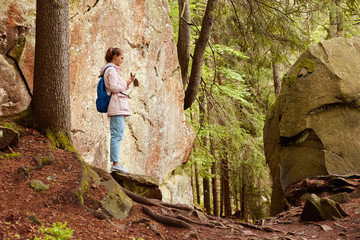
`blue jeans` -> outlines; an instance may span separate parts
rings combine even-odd
[[[120,149],[121,141],[123,138],[125,127],[125,116],[121,115],[117,116],[111,116],[110,119],[110,131],[111,135],[110,144],[110,161],[113,162],[117,162],[119,161]]]

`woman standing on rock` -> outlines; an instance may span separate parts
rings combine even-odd
[[[128,102],[128,97],[126,93],[130,85],[133,81],[135,79],[135,75],[132,75],[128,80],[124,80],[119,76],[120,65],[123,63],[124,57],[122,50],[118,48],[114,48],[110,47],[107,51],[105,56],[106,64],[102,68],[99,75],[104,75],[104,80],[107,94],[110,95],[111,93],[111,97],[107,113],[110,118],[110,131],[111,135],[110,146],[110,160],[112,164],[110,171],[120,171],[124,173],[130,173],[119,162],[120,149],[121,141],[123,137],[125,128],[125,117],[131,115],[130,110]]]

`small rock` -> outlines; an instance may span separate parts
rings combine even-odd
[[[348,194],[344,192],[342,193],[338,193],[329,197],[329,199],[330,199],[340,204],[347,203],[351,201]]]
[[[122,225],[115,225],[121,230],[126,230],[126,225],[124,224],[120,224]]]
[[[350,197],[354,199],[359,199],[360,197],[360,187],[358,187],[355,191],[350,194]]]
[[[56,181],[57,177],[58,178],[56,174],[51,175],[53,176],[49,176],[48,175],[47,180],[52,181]]]
[[[49,185],[44,184],[41,180],[32,180],[29,185],[31,185],[29,186],[35,190],[35,191],[39,192],[43,191],[47,191],[49,189]]]
[[[28,219],[36,224],[41,226],[42,224],[42,223],[38,218],[36,215],[32,214],[33,215],[28,216]]]
[[[320,225],[322,229],[326,232],[327,231],[333,230],[330,226],[324,225]]]

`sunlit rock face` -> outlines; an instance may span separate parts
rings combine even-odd
[[[360,38],[350,39],[336,38],[324,41],[310,48],[302,54],[283,80],[281,93],[278,97],[267,115],[264,130],[265,155],[270,167],[273,180],[273,191],[271,213],[275,214],[283,210],[285,206],[283,190],[292,182],[314,175],[343,174],[360,173],[360,80]]]
[[[168,1],[157,0],[137,1],[126,1],[110,0],[106,1],[88,0],[70,1],[70,63],[72,130],[73,141],[77,149],[88,163],[109,170],[109,120],[106,114],[98,113],[95,108],[96,90],[100,68],[105,64],[104,56],[108,47],[120,47],[124,52],[125,59],[121,69],[121,74],[124,79],[135,73],[139,83],[137,87],[131,86],[129,102],[133,116],[126,118],[125,135],[121,145],[120,162],[133,173],[154,176],[162,185],[175,168],[187,161],[194,139],[193,131],[187,124],[183,109],[184,94],[170,19]],[[11,75],[10,83],[17,86],[12,92],[3,86],[8,84],[0,84],[1,114],[17,112],[26,108],[30,101],[32,91],[35,33],[35,0],[12,0],[0,5],[2,14],[0,31],[2,39],[0,43],[0,66],[6,65],[1,72],[2,77]],[[186,195],[183,199],[190,199]],[[187,200],[187,204],[193,204]]]

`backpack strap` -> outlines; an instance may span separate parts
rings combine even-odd
[[[104,76],[106,70],[110,67],[111,67],[113,66],[109,66],[105,68],[102,74],[98,76],[99,78],[103,76]]]
[[[114,66],[109,66],[107,67],[106,67],[101,75],[99,75],[99,77],[103,77],[105,73],[105,72],[109,67],[113,67]],[[121,94],[127,97],[128,97],[128,95],[122,92],[118,92]],[[105,78],[104,80],[104,88],[105,86]],[[111,97],[112,93],[112,91],[110,94]]]

